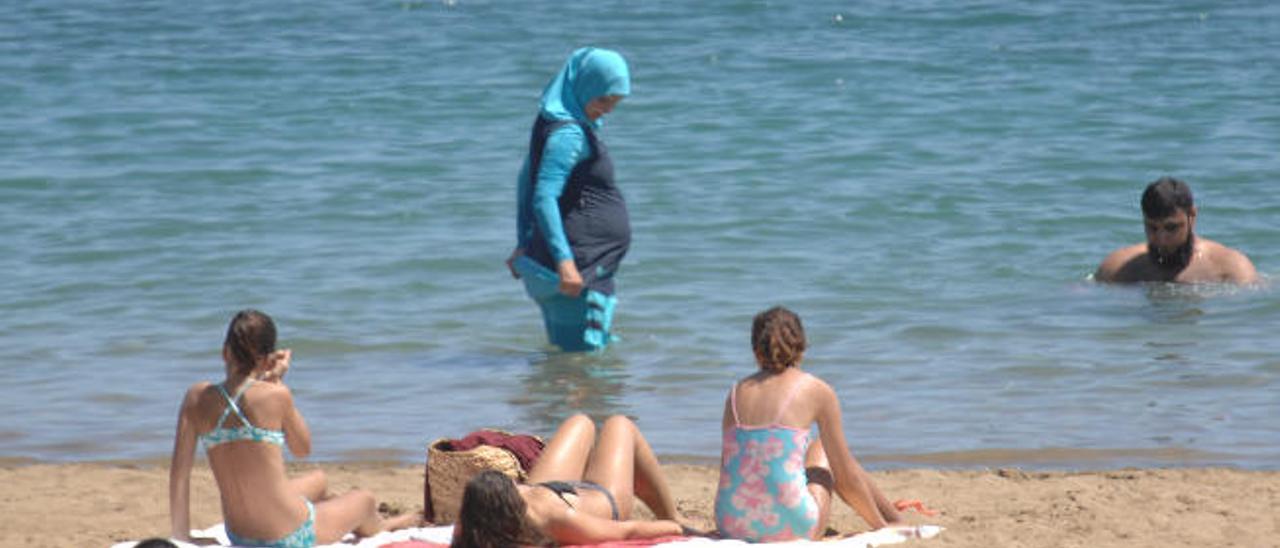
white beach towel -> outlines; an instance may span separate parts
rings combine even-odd
[[[927,539],[938,535],[944,529],[937,525],[888,527],[835,540],[819,541],[801,540],[781,543],[753,544],[738,540],[727,540],[703,538],[692,538],[655,545],[663,547],[682,548],[745,546],[813,546],[851,548],[869,548],[900,543],[913,539]],[[329,547],[375,548],[394,542],[421,541],[444,544],[448,544],[452,536],[452,525],[431,527],[411,528],[382,533],[356,541],[354,536],[348,535],[342,544],[323,545]],[[226,536],[222,523],[204,530],[192,530],[192,537],[200,539],[215,539],[219,546],[232,546]],[[115,544],[110,548],[133,548],[139,541],[130,541]],[[181,548],[200,548],[196,545],[179,541],[172,541]]]
[[[866,532],[839,539],[819,541],[803,540],[775,543],[752,544],[745,541],[703,538],[695,538],[656,545],[665,547],[680,548],[713,547],[718,548],[732,546],[769,546],[785,547],[808,546],[851,548],[869,548],[900,543],[913,539],[926,539],[936,537],[944,528],[932,525],[923,525],[919,526],[894,526]]]
[[[450,542],[452,535],[452,525],[445,526],[410,528],[380,533],[374,536],[356,540],[355,536],[348,534],[340,544],[317,545],[317,548],[329,547],[334,548],[376,548],[393,542],[422,541],[446,544]],[[191,536],[196,539],[211,539],[216,541],[218,546],[233,546],[226,535],[224,524],[221,523],[203,530],[191,530]],[[110,548],[132,548],[140,541],[129,541],[113,544]],[[180,541],[172,540],[179,548],[200,548],[200,545]]]

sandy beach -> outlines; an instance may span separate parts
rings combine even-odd
[[[920,499],[941,513],[931,518],[908,512],[912,523],[932,523],[948,528],[940,537],[914,544],[937,547],[1156,547],[1203,546],[1280,547],[1280,473],[1224,469],[1129,469],[1083,472],[1031,472],[1008,468],[976,471],[905,470],[872,473],[889,497]],[[104,547],[116,541],[168,534],[167,463],[158,461],[57,464],[9,461],[0,463],[0,480],[6,488],[0,498],[0,546],[57,547]],[[373,490],[390,512],[421,509],[422,467],[389,462],[294,464],[294,472],[319,467],[328,473],[332,487],[339,491],[358,486]],[[716,469],[696,464],[671,464],[666,466],[682,511],[710,528]],[[198,463],[192,482],[193,525],[204,528],[220,521],[216,488],[207,467]],[[832,525],[839,533],[852,533],[866,528],[847,506],[839,503]]]

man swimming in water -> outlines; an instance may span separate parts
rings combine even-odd
[[[1208,283],[1219,282],[1244,284],[1256,282],[1258,278],[1254,265],[1243,253],[1197,235],[1194,230],[1197,213],[1190,188],[1183,181],[1166,176],[1150,184],[1143,194],[1141,200],[1147,242],[1124,247],[1113,252],[1101,263],[1095,274],[1095,281],[1120,283],[1143,282]]]

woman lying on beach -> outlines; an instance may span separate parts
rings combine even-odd
[[[380,518],[373,495],[359,489],[329,499],[324,472],[319,470],[291,480],[286,477],[283,450],[285,444],[296,457],[306,457],[312,448],[309,428],[293,402],[291,391],[284,383],[291,356],[289,349],[276,350],[276,328],[270,317],[253,309],[239,312],[230,323],[222,351],[226,378],[222,383],[199,382],[188,389],[180,410],[170,471],[170,512],[173,538],[190,541],[190,477],[197,441],[204,442],[208,461],[218,486],[227,535],[236,546],[306,547],[337,542],[349,531],[364,536],[419,523],[421,517],[410,513],[387,521]]]
[[[653,451],[634,423],[625,417],[614,416],[605,421],[597,439],[595,426],[586,415],[574,415],[562,424],[530,472],[527,484],[517,484],[500,472],[488,471],[478,474],[466,486],[453,535],[452,548],[490,548],[522,545],[589,544],[637,538],[652,538],[684,534],[687,530],[674,520],[679,518],[673,498]],[[652,511],[659,521],[630,521],[634,500],[638,496]]]
[[[751,340],[759,371],[734,385],[726,400],[722,421],[723,441],[720,480],[715,503],[716,522],[722,536],[753,541],[775,541],[805,538],[818,539],[827,528],[833,488],[874,530],[900,521],[900,516],[853,457],[845,441],[839,400],[832,388],[823,381],[799,369],[807,343],[799,316],[784,308],[776,306],[754,317]],[[821,438],[810,443],[810,428],[816,422]]]

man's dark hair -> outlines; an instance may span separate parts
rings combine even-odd
[[[1191,190],[1186,183],[1173,177],[1165,176],[1151,183],[1144,192],[1141,199],[1141,205],[1144,217],[1152,219],[1162,219],[1170,216],[1180,210],[1189,213],[1194,204]]]

